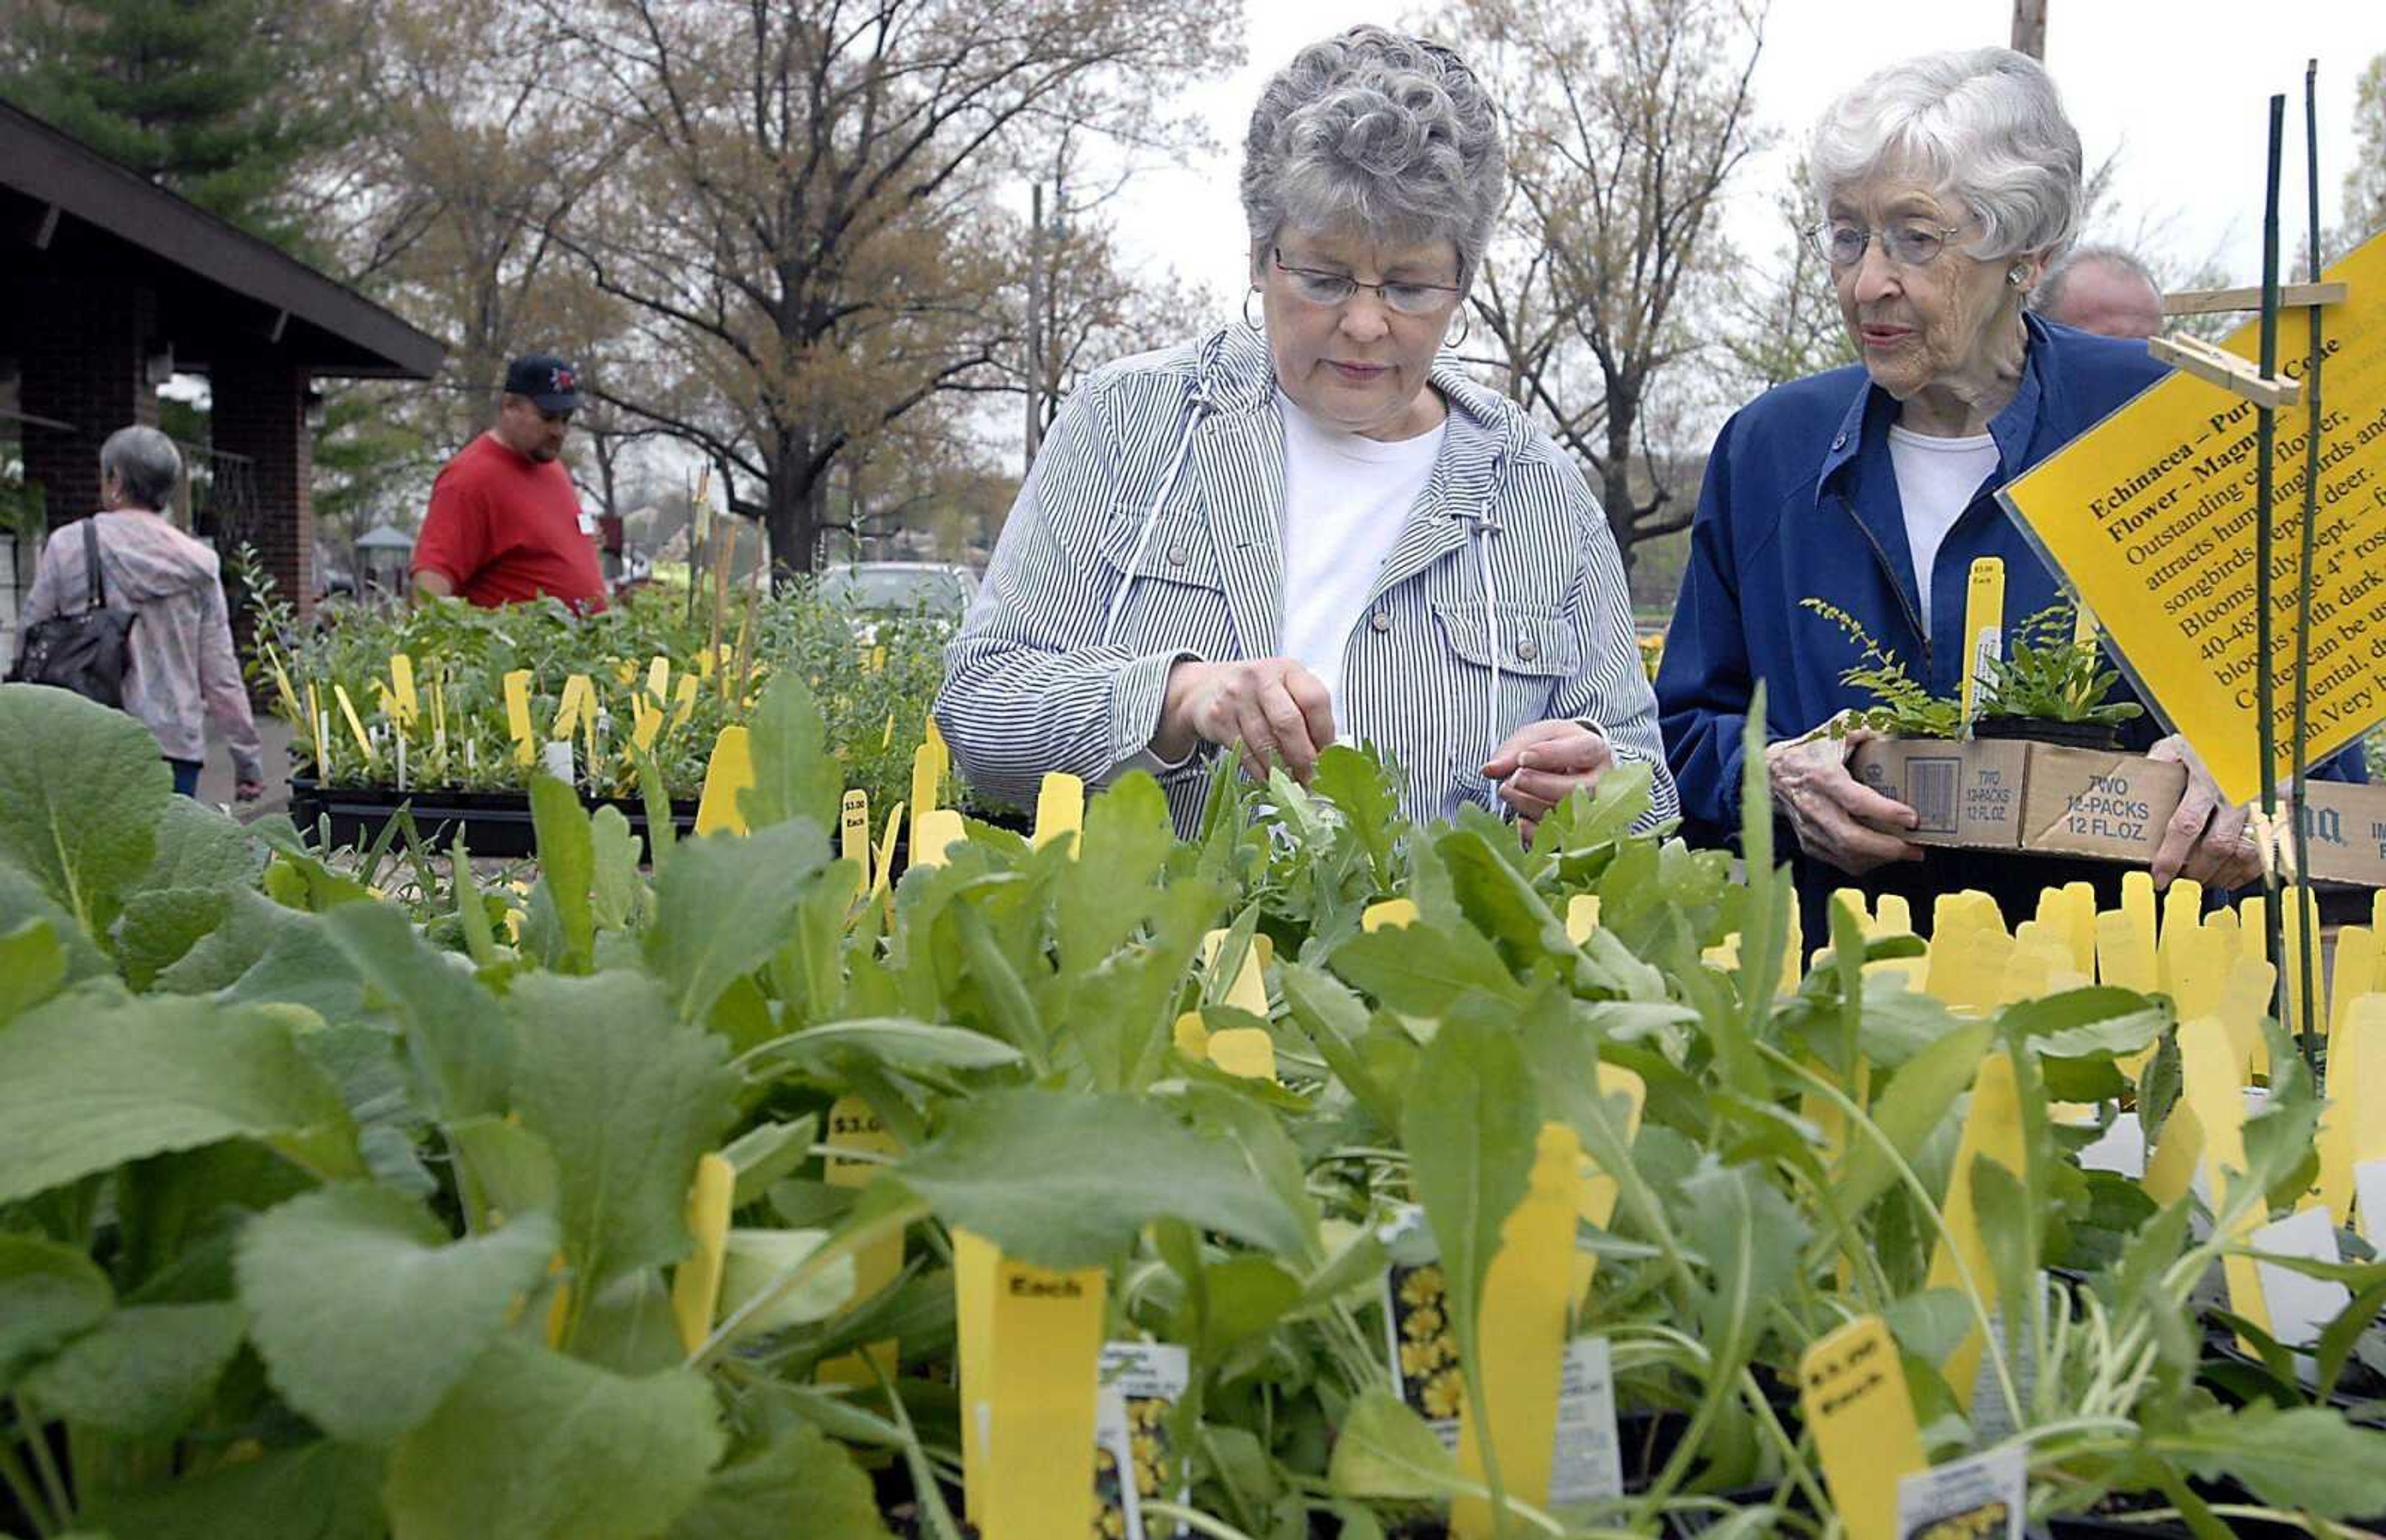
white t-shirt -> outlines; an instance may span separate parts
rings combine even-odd
[[[1998,451],[1991,434],[1945,438],[1920,434],[1892,424],[1889,430],[1890,450],[1912,556],[1925,632],[1932,626],[1933,572],[1938,553],[1948,533],[1998,463]]]
[[[1426,433],[1388,444],[1318,422],[1279,390],[1275,398],[1284,423],[1286,476],[1283,529],[1285,612],[1281,653],[1301,663],[1332,692],[1338,742],[1348,722],[1342,704],[1342,666],[1348,638],[1360,618],[1375,579],[1429,480],[1447,432],[1447,420]]]

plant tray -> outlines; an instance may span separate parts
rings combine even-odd
[[[535,854],[535,832],[527,792],[473,792],[432,788],[401,792],[390,787],[321,786],[309,779],[293,777],[289,812],[302,837],[312,838],[321,820],[329,818],[329,839],[333,846],[369,846],[401,808],[408,808],[417,830],[431,848],[446,851],[460,829],[470,852],[477,858],[517,858]],[[634,833],[644,839],[647,820],[642,800],[583,797],[587,808],[614,807],[627,818]],[[672,821],[681,835],[693,831],[697,804],[693,800],[673,800]]]

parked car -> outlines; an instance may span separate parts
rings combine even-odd
[[[974,598],[979,585],[976,574],[964,566],[949,563],[910,561],[872,561],[833,565],[821,571],[820,590],[823,597],[848,604],[859,611],[887,613],[922,609],[959,620]]]

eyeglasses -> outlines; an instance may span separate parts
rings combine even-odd
[[[1336,307],[1347,302],[1363,288],[1372,289],[1390,310],[1409,317],[1433,313],[1463,293],[1461,286],[1404,282],[1362,284],[1347,273],[1287,265],[1278,247],[1271,252],[1274,266],[1291,280],[1290,286],[1297,298],[1318,307]]]
[[[1833,268],[1851,267],[1860,261],[1872,240],[1877,236],[1886,257],[1901,266],[1918,267],[1929,264],[1944,250],[1948,238],[1958,233],[1962,227],[1940,227],[1917,221],[1902,222],[1877,232],[1850,221],[1833,220],[1815,225],[1805,232],[1811,247],[1821,259]]]

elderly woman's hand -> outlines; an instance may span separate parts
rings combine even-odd
[[[1890,862],[1922,860],[1923,849],[1891,832],[1912,829],[1918,820],[1913,809],[1859,783],[1846,768],[1846,757],[1855,745],[1877,734],[1859,728],[1840,740],[1822,732],[1807,738],[1773,743],[1766,748],[1766,767],[1775,807],[1789,819],[1805,854],[1857,876]]]
[[[2259,852],[2246,834],[2250,809],[2227,803],[2204,764],[2183,739],[2174,734],[2156,743],[2147,753],[2150,759],[2180,762],[2188,768],[2189,783],[2179,807],[2168,821],[2151,867],[2156,886],[2166,886],[2179,876],[2190,877],[2209,888],[2237,889],[2260,876]]]
[[[1221,662],[1181,661],[1170,671],[1161,720],[1151,746],[1162,759],[1182,760],[1201,741],[1238,750],[1248,774],[1264,780],[1273,755],[1299,783],[1308,783],[1322,750],[1335,742],[1331,695],[1325,684],[1298,661],[1285,657]]]
[[[1538,822],[1578,787],[1590,787],[1614,760],[1607,739],[1574,720],[1552,720],[1530,723],[1509,736],[1481,770],[1486,777],[1500,783],[1500,796],[1516,814],[1527,840]]]

